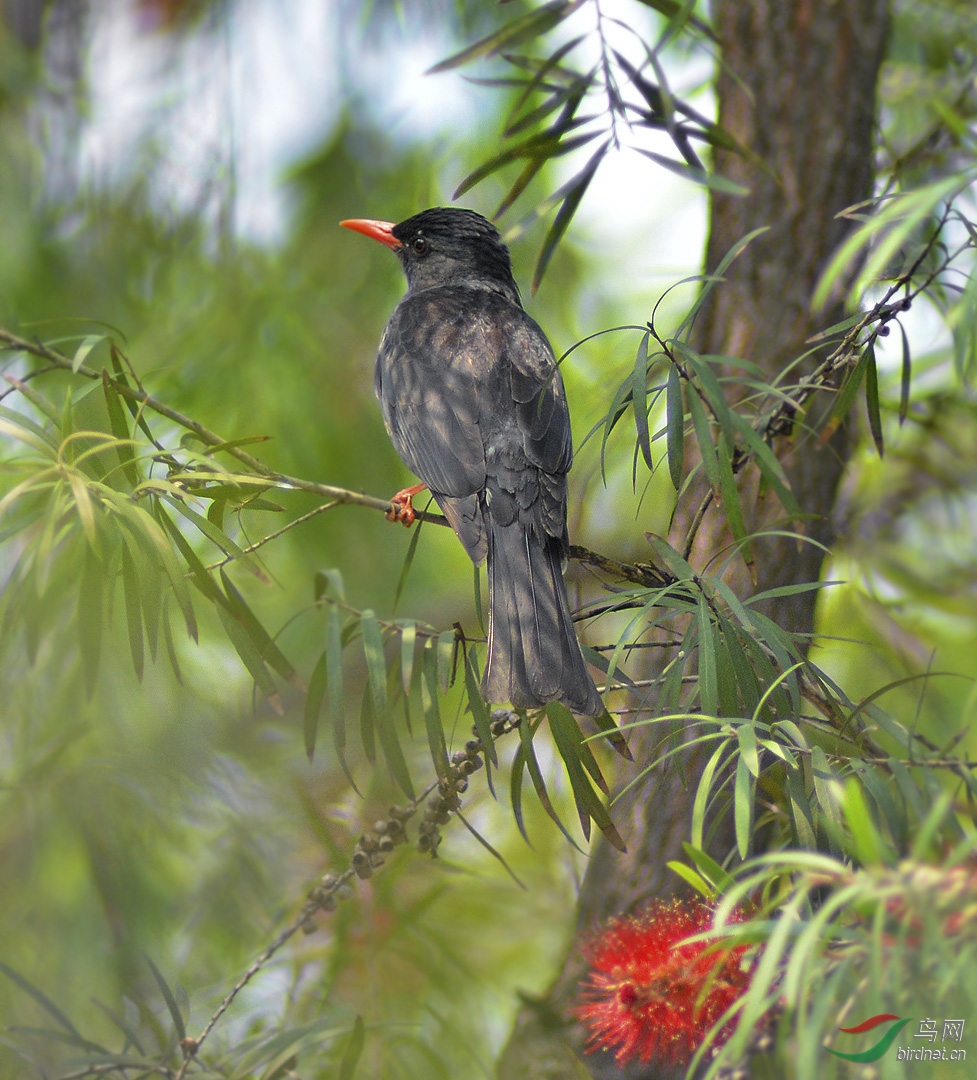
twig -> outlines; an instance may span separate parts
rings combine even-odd
[[[184,1080],[191,1063],[218,1022],[243,989],[279,950],[299,931],[310,933],[316,929],[314,915],[335,910],[338,901],[348,890],[354,878],[365,879],[385,863],[388,855],[396,846],[407,842],[405,825],[433,795],[418,830],[417,849],[435,856],[440,840],[440,827],[448,822],[461,806],[460,794],[468,788],[468,776],[482,767],[481,756],[487,749],[473,731],[475,737],[466,744],[465,750],[456,751],[440,778],[432,782],[404,807],[391,807],[387,819],[362,835],[352,855],[350,867],[338,875],[326,873],[309,893],[300,911],[252,963],[227,994],[197,1037],[186,1037],[181,1044],[185,1056],[180,1068],[173,1076],[173,1080]],[[514,730],[523,722],[520,715],[510,710],[495,710],[491,726],[493,742]]]

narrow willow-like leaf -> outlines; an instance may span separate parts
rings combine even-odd
[[[365,1027],[361,1016],[357,1015],[348,1041],[344,1049],[340,1064],[338,1080],[353,1080],[365,1045]]]
[[[532,725],[525,720],[519,725],[520,743],[526,767],[538,799],[544,810],[557,826],[568,841],[579,850],[582,850],[565,827],[550,799],[533,747],[533,737],[542,721],[542,715]]]
[[[303,730],[305,750],[309,760],[313,760],[321,708],[328,685],[328,675],[327,656],[324,650],[317,661],[311,675],[305,701]]]
[[[239,590],[232,583],[224,568],[220,567],[220,575],[226,597],[233,613],[254,641],[263,659],[286,680],[295,682],[297,678],[295,668],[285,656],[264,627],[247,604]]]
[[[118,393],[107,372],[102,372],[103,390],[112,432],[117,440],[116,451],[126,479],[133,488],[139,483],[140,477],[136,466],[130,429]]]
[[[427,74],[435,74],[470,63],[474,59],[496,55],[511,49],[525,41],[540,37],[566,18],[582,5],[583,0],[549,0],[551,1],[521,17],[516,19],[489,35],[429,69]]]
[[[203,515],[197,513],[183,501],[168,498],[167,500],[174,509],[193,524],[225,554],[241,564],[262,581],[267,582],[267,577],[255,558],[246,552]]]
[[[174,596],[184,618],[188,635],[196,642],[198,638],[197,624],[185,576],[164,536],[159,537],[148,528],[144,519],[163,526],[172,538],[194,573],[194,579],[199,584],[201,579],[205,579],[210,585],[213,594],[219,594],[217,589],[178,528],[169,518],[158,502],[154,500],[153,507],[154,519],[137,507],[132,507],[131,523],[153,540],[173,589]],[[129,516],[126,509],[117,507],[124,515]]]
[[[698,662],[699,694],[702,713],[711,716],[716,716],[718,712],[717,678],[716,671],[716,645],[708,602],[704,595],[700,594],[698,605],[698,633],[699,643]]]
[[[546,713],[555,743],[566,768],[569,780],[580,810],[582,827],[586,818],[585,836],[589,833],[589,819],[593,820],[609,842],[620,851],[626,851],[623,840],[617,830],[603,801],[594,790],[585,772],[584,763],[586,756],[580,752],[585,751],[596,770],[596,763],[588,748],[583,743],[577,723],[567,708],[556,702],[549,702],[546,707]]]
[[[869,362],[869,350],[865,349],[862,353],[854,368],[840,389],[833,407],[822,428],[819,438],[820,445],[826,443],[834,433],[850,409],[863,379]]]
[[[510,800],[515,820],[520,833],[527,844],[532,847],[526,830],[522,807],[522,779],[523,773],[526,768],[526,759],[524,747],[520,743],[515,752],[510,769]]]
[[[735,540],[739,545],[740,554],[748,569],[752,582],[756,582],[755,560],[747,533],[739,494],[732,468],[733,446],[724,432],[720,430],[716,452],[723,509]]]
[[[666,393],[666,444],[670,479],[676,491],[681,488],[684,466],[684,407],[682,381],[678,368],[675,364],[670,364],[667,378]]]
[[[242,662],[259,690],[263,693],[277,713],[283,714],[283,707],[273,678],[261,655],[259,648],[240,622],[227,608],[221,605],[214,605],[230,641]]]
[[[748,856],[751,841],[754,800],[754,783],[744,759],[741,755],[737,761],[734,794],[734,820],[738,851],[742,860]]]
[[[601,792],[606,796],[610,794],[610,789],[588,742],[584,739],[577,720],[568,709],[558,703],[552,703],[553,714],[561,717],[560,721],[562,729],[573,746],[578,759]],[[552,724],[552,718],[548,710],[547,714]]]
[[[714,888],[713,891],[723,892],[731,888],[735,879],[725,870],[706,852],[683,840],[682,847],[688,857],[700,872]]]
[[[447,750],[443,726],[438,705],[438,667],[435,642],[431,638],[425,644],[423,652],[423,668],[421,686],[422,709],[425,721],[425,726],[431,757],[439,776],[444,774],[447,761]]]
[[[842,788],[841,781],[832,768],[822,748],[816,745],[812,748],[811,769],[816,799],[826,824],[829,836],[835,843],[839,843],[843,837],[843,829],[844,823],[840,807]]]
[[[851,834],[853,853],[863,866],[877,866],[884,861],[884,853],[886,846],[873,821],[862,793],[861,785],[852,778],[845,786],[842,804],[842,809]]]
[[[408,620],[401,625],[401,683],[405,697],[410,694],[413,682],[414,664],[416,650],[417,630],[416,621]]]
[[[594,175],[610,144],[610,139],[604,141],[581,171],[561,189],[563,200],[561,205],[543,243],[533,276],[532,292],[537,290],[554,251],[565,233]]]
[[[599,131],[586,132],[579,135],[566,137],[568,132],[587,119],[578,118],[565,121],[558,121],[546,131],[529,136],[524,140],[502,151],[484,163],[463,179],[453,194],[453,198],[458,199],[481,181],[505,166],[522,158],[544,163],[554,158],[564,156],[590,143],[600,135]],[[562,193],[562,189],[551,198],[552,200]]]
[[[97,680],[101,652],[103,613],[103,581],[104,569],[92,548],[86,547],[82,566],[77,605],[79,644],[83,665],[86,690],[89,697],[94,691]]]
[[[709,484],[713,491],[718,493],[720,489],[720,473],[717,458],[717,450],[713,440],[707,415],[695,387],[690,387],[687,397],[695,435]]]
[[[437,639],[437,663],[438,679],[442,693],[446,693],[452,684],[454,672],[454,658],[456,642],[456,633],[452,630],[440,632]]]
[[[415,795],[409,770],[396,728],[394,714],[391,709],[376,707],[373,712],[377,734],[390,774],[409,799],[414,799]]]
[[[364,651],[373,702],[378,711],[386,711],[388,706],[386,680],[387,674],[381,628],[373,611],[368,609],[362,612],[360,623]]]
[[[677,339],[690,332],[697,315],[715,287],[724,280],[723,276],[731,263],[756,238],[769,230],[770,226],[764,226],[750,232],[730,248],[714,272],[704,278],[704,287],[688,312],[675,332],[674,337]]]
[[[424,729],[428,737],[428,745],[431,751],[431,758],[438,775],[443,775],[448,757],[448,750],[445,740],[445,730],[438,705],[437,678],[437,652],[433,639],[425,641],[421,665],[421,709],[424,715]]]
[[[878,374],[874,342],[867,349],[868,359],[865,373],[866,401],[870,431],[879,456],[883,456],[884,449],[883,436],[879,397]]]
[[[465,658],[465,671],[466,687],[475,730],[487,756],[494,766],[498,767],[498,760],[494,740],[491,733],[491,721],[489,708],[482,697],[478,682],[476,667],[476,652],[474,644],[467,652]]]
[[[141,599],[142,590],[138,574],[127,545],[123,544],[121,551],[122,578],[127,624],[128,637],[133,665],[138,681],[142,681],[144,670],[144,646]],[[152,587],[152,583],[147,583],[147,587]]]
[[[505,859],[470,823],[460,811],[456,811],[456,816],[481,845],[498,861],[518,886],[524,890],[528,891],[525,885],[514,872]]]
[[[73,373],[77,373],[93,349],[104,340],[107,340],[107,335],[89,335],[84,338],[76,350],[72,362],[71,368]]]
[[[416,553],[424,521],[417,520],[405,557],[395,592],[393,604],[394,611],[396,609],[407,581]]]
[[[816,849],[817,845],[813,824],[813,817],[803,778],[801,767],[789,768],[786,771],[788,794],[796,846],[812,850]]]
[[[714,900],[717,891],[699,874],[680,861],[673,860],[666,863],[667,867],[680,877],[697,892],[708,900]]]
[[[646,332],[640,340],[636,354],[632,380],[632,406],[638,443],[643,458],[650,471],[653,467],[651,452],[651,444],[648,420],[647,385],[648,373],[648,346],[650,334]]]
[[[606,482],[605,460],[606,446],[611,432],[625,411],[625,403],[630,400],[631,392],[630,380],[625,379],[619,386],[611,405],[603,419],[603,432],[600,450],[601,471],[602,479]]]
[[[338,600],[342,603],[346,602],[345,586],[341,570],[334,568],[318,570],[314,578],[314,595],[317,602],[321,600],[328,590],[332,588]]]
[[[912,368],[910,347],[907,334],[901,322],[898,322],[902,340],[901,374],[900,381],[900,400],[898,414],[899,427],[902,427],[908,415],[910,397]]]
[[[699,779],[694,801],[691,828],[691,844],[698,849],[703,849],[704,824],[706,812],[711,798],[713,780],[720,764],[727,752],[731,739],[725,738],[716,748],[707,762]]]
[[[888,784],[888,780],[876,767],[858,762],[852,762],[852,769],[878,808],[879,820],[885,824],[892,836],[896,846],[901,849],[909,845],[908,826],[904,804],[893,799]]]
[[[367,680],[362,695],[359,719],[360,721],[360,738],[363,749],[364,755],[370,764],[375,764],[376,758],[376,745],[375,704],[369,680]]]
[[[163,997],[172,1020],[178,1041],[182,1041],[186,1036],[185,1023],[173,992],[159,970],[147,954],[143,953],[144,958],[151,971]]]
[[[711,190],[730,195],[745,196],[749,194],[750,189],[715,173],[710,173],[706,169],[684,162],[680,162],[653,151],[640,147],[634,147],[642,154],[663,167],[685,179],[701,185]]]
[[[79,1031],[67,1016],[54,1002],[22,975],[4,963],[0,961],[0,971],[4,974],[22,990],[29,995],[63,1028],[78,1039],[82,1038]]]
[[[330,605],[326,628],[327,703],[334,746],[343,769],[352,782],[345,755],[347,742],[346,729],[346,706],[344,685],[342,624],[339,608]]]

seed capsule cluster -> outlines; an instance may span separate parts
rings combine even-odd
[[[320,911],[330,912],[336,909],[339,901],[353,895],[352,882],[354,878],[367,879],[382,865],[397,846],[408,842],[407,822],[424,806],[414,845],[417,851],[436,857],[441,840],[441,829],[461,806],[461,797],[468,789],[470,775],[483,767],[484,745],[473,727],[473,738],[466,742],[464,749],[455,751],[436,786],[417,799],[403,806],[390,806],[386,818],[376,821],[372,827],[362,834],[354,850],[349,868],[340,874],[326,873],[309,893],[303,914],[302,930],[306,933],[315,933],[316,925],[313,916]],[[490,728],[493,739],[502,736],[518,727],[522,718],[512,710],[495,709],[490,716]]]

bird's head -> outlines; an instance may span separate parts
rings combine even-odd
[[[518,303],[518,290],[513,279],[509,252],[498,231],[487,219],[471,210],[439,207],[426,210],[398,224],[368,219],[343,220],[341,225],[377,240],[393,250],[402,262],[410,292],[448,284],[467,284],[499,290]]]

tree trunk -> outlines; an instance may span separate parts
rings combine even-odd
[[[721,39],[723,64],[717,83],[720,125],[756,155],[751,159],[726,151],[716,152],[716,171],[750,189],[744,198],[713,192],[706,268],[712,271],[730,248],[752,230],[768,226],[735,260],[701,312],[695,345],[703,353],[748,358],[772,379],[805,351],[808,337],[842,318],[839,309],[812,316],[809,300],[821,272],[853,224],[837,214],[872,195],[876,86],[886,38],[889,0],[715,0],[715,26]],[[679,891],[681,883],[665,864],[682,856],[681,842],[688,838],[698,762],[693,755],[680,765],[657,771],[615,807],[615,817],[629,849],[623,857],[601,839],[597,840],[579,898],[578,931],[585,933],[607,917]],[[811,543],[789,538],[764,539],[754,546],[759,589],[818,579],[824,551],[834,541],[832,510],[850,444],[843,428],[820,449],[799,429],[791,446],[776,447],[806,520],[802,528]],[[574,1075],[572,1057],[581,1050],[581,1032],[565,1019],[584,969],[578,946],[573,946],[545,1000],[525,1003],[499,1065],[499,1080],[549,1080]],[[764,609],[784,630],[804,635],[814,630],[815,590],[774,600]],[[665,1080],[685,1072],[639,1063],[620,1070],[609,1053],[597,1053],[583,1060],[594,1077]],[[718,509],[708,511],[697,532],[691,560],[700,569],[729,541]],[[745,566],[733,564],[727,577],[741,597],[753,591]],[[761,505],[747,528],[769,527],[783,512],[778,506]],[[680,547],[691,517],[678,513],[671,541]],[[648,756],[648,744],[639,738],[631,741],[637,762]],[[818,357],[812,357],[796,373],[808,371]]]

